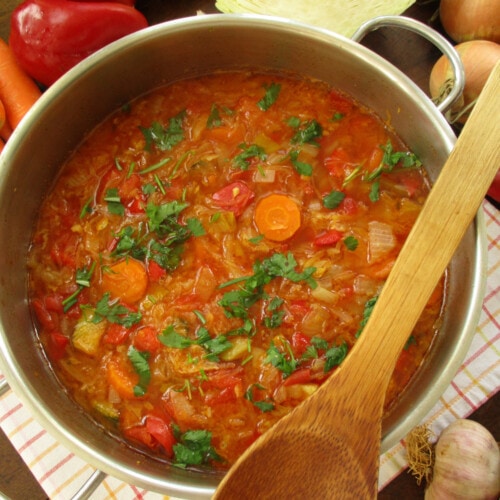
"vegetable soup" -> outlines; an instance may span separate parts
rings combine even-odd
[[[217,74],[170,84],[128,103],[98,126],[68,160],[40,212],[29,255],[31,305],[36,316],[38,334],[51,365],[73,399],[110,432],[140,450],[183,467],[228,468],[255,439],[307,397],[341,364],[360,334],[395,259],[426,198],[430,186],[420,161],[381,119],[348,96],[322,82],[292,76],[243,71]],[[444,277],[428,304],[399,359],[387,395],[387,412],[419,367],[439,327],[445,293]]]

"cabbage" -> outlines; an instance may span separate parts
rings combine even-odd
[[[364,22],[375,17],[383,15],[395,15],[400,14],[413,4],[416,0],[328,0],[324,1],[314,0],[217,0],[215,5],[218,10],[225,13],[248,13],[284,17],[319,27],[328,29],[344,36],[351,37],[359,26]]]

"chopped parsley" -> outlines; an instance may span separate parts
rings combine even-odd
[[[71,307],[77,303],[77,298],[84,288],[88,288],[90,285],[90,281],[92,277],[96,264],[94,261],[89,268],[85,268],[87,267],[77,269],[75,275],[75,281],[78,286],[77,290],[65,299],[62,302],[64,312],[67,312]]]
[[[181,434],[177,426],[175,426],[173,431],[178,442],[173,445],[174,457],[174,465],[181,468],[185,468],[190,465],[203,465],[208,464],[213,460],[221,461],[222,459],[216,452],[211,443],[212,435],[210,431],[204,430],[189,430]]]
[[[128,350],[127,353],[129,359],[139,377],[139,382],[134,388],[134,395],[138,397],[142,396],[146,393],[151,377],[151,373],[148,361],[149,357],[149,352],[142,352],[138,351],[135,347],[131,345]]]
[[[344,244],[348,250],[353,251],[357,248],[359,243],[357,239],[353,236],[348,236],[343,240]]]
[[[274,297],[269,303],[265,310],[271,314],[263,319],[263,324],[268,328],[275,328],[279,327],[282,323],[283,318],[286,313],[282,310],[278,310],[284,302],[283,298],[278,297]]]
[[[194,345],[199,345],[205,349],[207,353],[203,358],[215,362],[219,360],[218,355],[232,347],[232,343],[228,341],[226,335],[220,335],[212,337],[209,332],[205,327],[198,328],[196,339],[191,339],[175,331],[174,325],[169,325],[158,337],[158,338],[162,344],[168,347],[179,349],[184,349]]]
[[[111,188],[107,189],[104,197],[104,201],[106,201],[108,210],[111,214],[123,216],[125,212],[125,209],[122,203],[119,195],[118,188]]]
[[[207,124],[206,125],[208,129],[217,128],[215,127],[220,127],[222,123],[219,110],[216,104],[212,104],[212,105],[209,116],[207,120]]]
[[[270,346],[266,352],[266,356],[263,363],[269,363],[280,370],[285,378],[289,376],[297,369],[299,362],[294,356],[291,348],[288,342],[284,342],[285,347],[287,352],[286,353],[279,349],[272,340]]]
[[[257,104],[260,109],[264,111],[268,110],[276,101],[281,89],[281,85],[273,82],[268,86],[264,86],[266,91],[264,97],[260,100],[259,100]]]
[[[292,144],[303,144],[307,143],[311,144],[318,145],[316,138],[317,139],[321,137],[323,132],[322,126],[314,119],[301,123],[294,127],[292,127],[298,129],[291,140]],[[298,122],[291,122],[295,124]],[[290,120],[288,122],[290,125]]]
[[[358,330],[355,335],[357,339],[361,334],[364,327],[365,327],[374,308],[378,298],[378,296],[375,296],[370,299],[365,303],[362,320],[361,320],[360,324],[360,328]]]
[[[205,234],[203,226],[197,218],[188,218],[185,225],[179,222],[179,214],[189,205],[175,200],[164,204],[156,205],[150,202],[146,207],[146,215],[148,216],[147,229],[139,225],[137,230],[129,226],[123,227],[117,235],[118,240],[112,255],[119,256],[130,256],[140,260],[150,259],[156,262],[159,266],[168,271],[174,271],[180,263],[184,243],[192,236],[201,236]]]
[[[341,191],[333,190],[328,194],[323,197],[323,206],[328,209],[334,209],[338,207],[344,199],[346,194]]]
[[[94,323],[98,323],[105,319],[110,322],[122,325],[128,328],[139,322],[142,318],[142,314],[139,312],[134,312],[116,301],[110,301],[110,293],[106,292],[101,299],[97,302],[92,321]]]
[[[323,370],[325,374],[342,363],[346,357],[348,352],[348,346],[345,341],[337,346],[329,346],[328,342],[324,339],[319,337],[314,337],[310,340],[312,345],[308,346],[302,357],[304,359],[315,359],[320,357],[320,350],[323,354],[325,359],[325,364]]]
[[[298,150],[292,149],[289,154],[292,165],[297,172],[301,175],[308,176],[312,176],[313,169],[311,165],[305,162],[298,160],[298,157],[300,153]]]
[[[146,141],[145,150],[150,152],[153,144],[154,146],[163,151],[172,149],[173,147],[184,139],[184,132],[182,127],[182,123],[185,116],[185,111],[183,110],[177,115],[170,118],[168,126],[164,127],[158,122],[153,122],[150,128],[140,127]]]
[[[259,300],[267,297],[264,291],[264,286],[270,282],[274,278],[281,277],[289,280],[295,282],[305,281],[312,289],[318,286],[312,276],[317,269],[313,267],[306,268],[301,273],[296,271],[297,262],[291,253],[286,254],[276,253],[270,257],[261,261],[255,261],[253,268],[254,274],[250,276],[238,278],[225,283],[219,286],[220,289],[235,284],[240,284],[239,288],[225,293],[219,303],[224,308],[226,316],[230,318],[237,318],[248,319],[248,309]]]
[[[256,144],[248,145],[243,143],[238,146],[243,151],[235,157],[233,161],[234,166],[242,170],[246,170],[250,167],[250,162],[253,158],[257,158],[261,160],[265,160],[267,156],[264,149],[260,146]]]
[[[263,400],[255,401],[254,396],[254,390],[262,390],[266,389],[259,383],[253,383],[248,389],[245,393],[244,397],[263,412],[268,412],[274,410],[275,406],[273,402]]]

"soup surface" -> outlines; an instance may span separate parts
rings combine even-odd
[[[379,118],[347,96],[321,82],[281,75],[240,72],[225,73],[179,82],[145,95],[123,107],[98,126],[68,161],[41,210],[29,255],[31,305],[36,315],[40,340],[52,365],[68,392],[91,416],[133,446],[180,466],[228,467],[262,433],[314,391],[344,359],[355,342],[400,249],[421,208],[429,186],[419,161]],[[422,361],[438,328],[443,304],[444,280],[435,292],[400,357],[388,391],[386,409],[392,405]]]

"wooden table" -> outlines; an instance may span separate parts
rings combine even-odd
[[[362,43],[385,57],[413,79],[426,92],[431,67],[440,55],[437,50],[427,42],[414,34],[388,29],[369,35]],[[4,434],[0,431],[0,498],[2,493],[13,500],[29,499],[36,500],[47,498],[44,493]],[[198,9],[208,13],[215,13],[214,1],[192,0],[137,0],[137,8],[145,14],[151,24],[163,21],[196,14]],[[424,494],[422,485],[418,486],[415,480],[410,474],[402,473],[378,495],[381,500],[405,498],[405,500],[422,499]],[[498,424],[500,416],[500,393],[492,398],[470,417],[486,426],[494,435],[500,442],[500,428]],[[428,23],[438,8],[438,1],[430,2],[419,2],[404,14]],[[8,39],[10,13],[21,0],[2,0],[0,7],[0,35],[4,40]],[[438,30],[442,30],[438,21],[433,21],[432,26]]]

